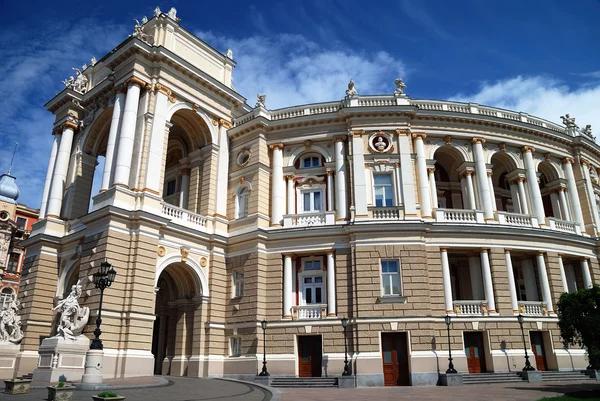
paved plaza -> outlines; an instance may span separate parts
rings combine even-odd
[[[216,379],[196,378],[179,378],[169,377],[171,384],[163,387],[124,389],[115,391],[120,395],[126,396],[128,401],[202,401],[209,400],[270,401],[308,401],[312,400],[331,401],[354,401],[407,399],[413,401],[457,400],[462,401],[497,400],[530,401],[567,393],[595,391],[597,395],[600,391],[600,383],[588,382],[558,382],[537,384],[519,383],[450,387],[393,387],[346,389],[274,389],[272,394],[262,388],[243,382]],[[29,401],[37,401],[46,400],[47,394],[46,389],[32,389],[29,394],[11,396],[0,393],[0,400]],[[91,396],[99,391],[75,391],[73,401],[91,400]]]

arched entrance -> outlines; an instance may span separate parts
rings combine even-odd
[[[202,279],[198,274],[198,268],[194,268],[183,262],[179,261],[168,264],[160,273],[155,289],[156,293],[155,308],[156,319],[153,326],[152,352],[155,358],[154,374],[180,376],[188,376],[189,361],[191,356],[200,354],[200,344],[203,316],[203,287]]]

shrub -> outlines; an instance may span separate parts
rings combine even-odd
[[[99,397],[110,398],[118,397],[118,395],[112,391],[106,390],[98,394]]]

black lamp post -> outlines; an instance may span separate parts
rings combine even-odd
[[[100,264],[100,270],[93,274],[93,280],[95,287],[100,289],[100,299],[97,319],[96,320],[96,328],[94,331],[94,338],[89,349],[99,350],[103,350],[103,345],[100,339],[101,332],[100,327],[102,322],[101,315],[104,290],[114,282],[116,276],[116,272],[110,263],[106,260]]]
[[[452,360],[453,360],[451,352],[450,334],[450,330],[451,318],[449,315],[446,315],[444,319],[447,327],[448,349],[449,349],[448,368],[446,371],[447,374],[453,374],[457,373],[456,369],[454,367]]]
[[[261,322],[261,326],[263,331],[263,365],[262,370],[259,376],[270,376],[270,375],[267,370],[266,351],[266,334],[267,322],[268,321],[264,320]]]
[[[341,323],[344,330],[344,341],[345,355],[344,366],[344,370],[342,374],[344,376],[348,376],[351,374],[349,370],[348,360],[347,343],[347,330],[348,320],[345,316],[341,319]]]
[[[530,365],[529,359],[524,333],[523,322],[524,324],[524,316],[520,313],[517,318],[520,325],[520,326],[524,348],[525,356],[525,365],[523,369],[521,370],[526,371],[532,371],[536,370],[535,368]]]

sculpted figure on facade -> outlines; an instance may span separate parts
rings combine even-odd
[[[10,246],[11,238],[10,233],[0,233],[0,267],[5,267],[6,265],[6,260],[8,256],[9,246]]]
[[[60,337],[73,340],[80,335],[89,318],[89,307],[80,307],[78,300],[82,293],[81,281],[78,281],[77,284],[73,285],[70,293],[65,299],[61,300],[53,310],[60,309],[61,315],[57,332],[56,337]]]
[[[357,95],[358,95],[358,93],[356,89],[354,81],[353,82],[352,78],[348,84],[348,88],[346,91],[346,95],[347,97],[351,97]]]
[[[257,102],[255,106],[256,107],[261,107],[266,108],[266,95],[262,94],[258,93],[260,94],[257,94]]]
[[[90,62],[90,64],[92,67],[95,66],[95,65],[97,62],[96,58],[93,55]]]
[[[583,134],[595,139],[596,138],[592,136],[592,128],[590,124],[588,124],[583,128],[581,130],[582,134]]]
[[[168,13],[168,17],[172,18],[173,20],[177,20],[177,15],[176,17],[177,11],[174,7],[170,9]]]
[[[600,179],[597,172],[595,167],[590,167],[589,169],[590,177],[591,181],[595,184],[599,184],[600,183]]]
[[[161,14],[161,11],[159,7],[157,6],[154,10],[154,16],[157,17]]]
[[[15,299],[9,304],[4,306],[0,314],[0,342],[10,342],[14,344],[19,344],[23,338],[23,334],[21,326],[21,319],[18,315],[18,310],[20,306],[20,302]]]
[[[154,37],[152,35],[146,34],[143,30],[143,24],[145,23],[141,23],[136,19],[133,20],[136,22],[132,36],[137,38],[150,45],[153,45],[154,41]]]
[[[406,85],[401,78],[396,78],[394,82],[395,82],[396,87],[395,94],[404,94],[404,90],[406,87]]]
[[[226,53],[226,57],[230,59],[233,59],[233,53],[232,49],[228,49]]]
[[[72,76],[68,80],[63,82],[66,86],[81,94],[85,94],[87,90],[88,79],[82,72],[82,71],[77,68],[72,68],[76,73],[76,77],[74,80]]]

